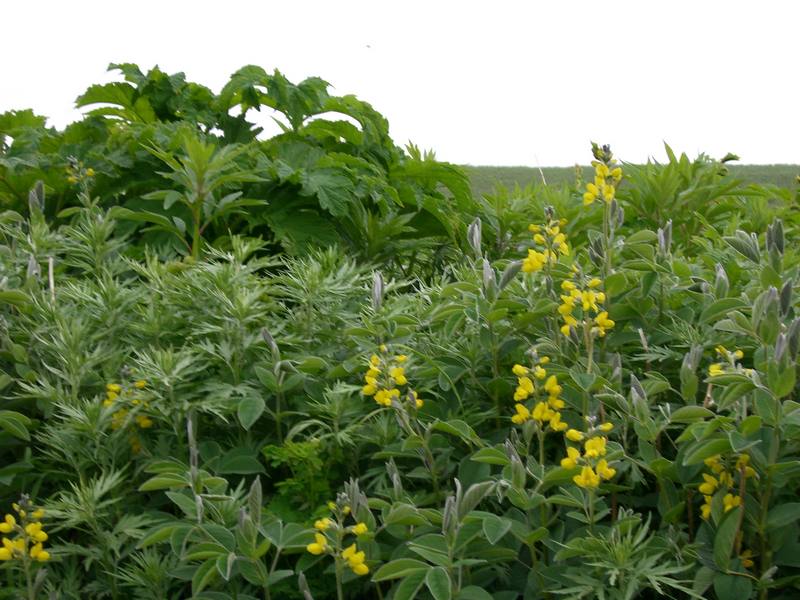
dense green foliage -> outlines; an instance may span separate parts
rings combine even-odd
[[[618,165],[607,148],[593,147],[595,162],[587,184],[502,189],[473,198],[463,171],[415,149],[394,146],[384,119],[362,100],[330,96],[319,78],[296,84],[252,66],[238,71],[219,95],[177,76],[120,65],[126,81],[90,88],[77,102],[91,108],[85,119],[57,132],[27,110],[0,115],[0,387],[0,515],[1,598],[408,599],[656,598],[791,599],[800,590],[800,413],[796,382],[800,327],[797,309],[799,199],[794,189],[741,184],[727,173],[726,161],[670,155],[667,164]],[[284,133],[262,140],[246,114],[259,109],[275,111]]]
[[[574,185],[576,178],[576,171],[574,167],[544,167],[540,170],[534,167],[465,166],[464,168],[470,180],[473,195],[492,194],[498,185],[510,188],[517,186],[524,187],[532,183],[541,183],[543,178],[548,185]],[[775,186],[785,188],[792,188],[798,184],[797,179],[800,174],[800,165],[748,165],[730,164],[728,168],[731,176],[747,184],[754,184],[762,186]],[[580,178],[592,177],[591,167],[580,166]]]

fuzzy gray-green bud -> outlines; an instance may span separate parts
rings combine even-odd
[[[479,258],[482,256],[482,223],[480,218],[476,217],[467,229],[467,239],[474,252],[476,257]]]

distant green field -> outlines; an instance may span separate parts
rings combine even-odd
[[[572,184],[575,180],[575,167],[543,167],[540,172],[538,168],[527,167],[465,166],[471,181],[473,192],[477,195],[491,192],[498,183],[512,188],[517,184],[524,186],[532,182],[541,182],[543,176],[548,185]],[[796,186],[795,179],[800,173],[800,165],[728,165],[732,175],[745,181],[760,184],[772,184],[784,187]],[[584,180],[590,176],[590,167],[584,167]]]

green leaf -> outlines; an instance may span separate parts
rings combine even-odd
[[[772,530],[780,529],[796,521],[800,520],[800,503],[792,502],[778,505],[772,508],[769,512],[767,518],[767,529]]]
[[[717,598],[727,600],[749,600],[753,592],[753,586],[749,577],[739,576],[722,573],[717,573],[714,577],[713,586]]]
[[[723,518],[717,530],[714,540],[713,554],[715,564],[722,570],[726,570],[729,568],[731,555],[734,547],[736,535],[738,531],[739,519],[743,507],[739,506],[728,512]]]
[[[708,409],[701,406],[684,406],[671,413],[670,417],[670,422],[677,423],[689,423],[695,421],[715,416],[714,413]]]
[[[27,428],[31,425],[30,418],[16,411],[2,410],[0,413],[0,428],[12,435],[26,441],[30,441],[30,435]]]
[[[509,530],[511,526],[511,520],[491,514],[484,517],[482,526],[485,537],[490,544],[495,545]]]
[[[728,438],[716,438],[716,439],[701,441],[694,445],[694,449],[686,455],[683,461],[683,466],[690,466],[702,463],[707,458],[719,454],[723,454],[731,451],[731,445]]]
[[[189,487],[189,483],[185,475],[181,474],[175,474],[165,473],[151,478],[143,483],[139,488],[139,491],[151,491],[167,489],[176,489]]]
[[[197,595],[204,589],[217,577],[218,573],[216,568],[217,558],[209,558],[198,567],[192,578],[192,591],[193,595]]]
[[[482,445],[482,441],[473,429],[466,422],[456,419],[436,422],[432,425],[433,430],[441,431],[458,437],[468,444]]]
[[[437,566],[430,569],[426,574],[425,583],[430,592],[435,600],[451,600],[452,596],[452,585],[447,571],[442,567]]]
[[[476,451],[470,458],[470,460],[477,462],[497,465],[506,466],[510,464],[510,460],[504,451],[497,448],[489,447],[485,448],[482,448]]]
[[[219,459],[215,466],[214,471],[219,474],[240,474],[244,475],[248,474],[265,473],[264,467],[253,450],[245,447],[238,447],[230,450]]]
[[[493,596],[480,587],[472,585],[474,586],[467,586],[460,591],[456,597],[459,600],[493,600]]]
[[[265,402],[262,396],[251,395],[244,398],[240,401],[237,410],[237,415],[241,425],[245,430],[249,430],[252,426],[260,417],[263,413],[265,409]]]
[[[402,578],[415,573],[427,571],[428,567],[426,563],[415,559],[405,558],[401,558],[389,562],[380,567],[375,573],[372,580],[376,582]]]
[[[393,596],[393,600],[415,600],[420,589],[424,584],[427,570],[421,569],[408,575],[397,585]]]

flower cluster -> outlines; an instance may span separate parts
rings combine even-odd
[[[25,560],[29,558],[39,562],[44,562],[50,559],[50,553],[42,547],[48,537],[47,533],[43,530],[41,520],[44,516],[44,509],[32,507],[24,496],[20,503],[11,504],[18,517],[7,513],[0,525],[0,533],[7,534],[16,534],[12,537],[2,536],[2,547],[0,547],[0,561],[19,560]]]
[[[536,272],[542,270],[546,264],[551,264],[558,260],[559,255],[567,256],[571,253],[565,235],[560,229],[567,221],[551,219],[544,226],[532,224],[527,228],[533,234],[533,241],[536,247],[528,249],[528,254],[522,263],[522,271],[528,273]]]
[[[529,421],[535,421],[542,431],[547,424],[552,431],[562,431],[567,428],[567,424],[561,420],[561,415],[558,411],[564,408],[565,402],[560,397],[562,390],[555,375],[548,376],[545,367],[549,362],[549,358],[545,356],[540,358],[536,357],[531,367],[515,364],[512,370],[517,377],[518,384],[514,394],[515,406],[515,413],[511,419],[513,423],[521,425]],[[523,403],[531,397],[536,402],[531,410]]]
[[[723,345],[717,345],[714,350],[721,361],[713,363],[709,366],[708,373],[711,378],[731,372],[741,372],[747,375],[752,374],[752,369],[742,369],[741,365],[736,362],[742,359],[744,355],[743,351],[739,349],[732,351],[727,350]]]
[[[568,280],[562,281],[561,288],[564,293],[560,295],[562,303],[557,309],[564,321],[560,331],[568,337],[573,329],[590,326],[592,334],[603,337],[609,329],[614,328],[615,322],[609,318],[608,313],[602,306],[606,299],[605,293],[598,289],[603,283],[599,278],[593,278],[584,283]],[[576,309],[580,311],[580,315],[576,318],[575,313]]]
[[[68,158],[68,165],[66,168],[67,180],[70,184],[74,184],[86,181],[86,180],[95,176],[95,171],[91,167],[87,168],[82,161],[80,161],[73,157]]]
[[[609,480],[615,476],[616,470],[609,466],[607,459],[605,459],[607,439],[603,434],[610,432],[613,428],[613,423],[606,422],[590,428],[586,433],[573,429],[567,430],[565,436],[570,442],[583,443],[583,454],[580,448],[568,445],[566,449],[567,455],[560,463],[563,468],[573,469],[581,465],[581,472],[573,477],[573,481],[581,488],[594,489],[598,487],[602,480]]]
[[[698,490],[703,496],[704,502],[701,506],[701,514],[703,519],[707,520],[711,516],[714,497],[718,494],[722,495],[723,512],[727,512],[741,505],[742,499],[736,492],[736,478],[744,477],[746,479],[756,476],[755,470],[749,466],[749,455],[743,453],[737,459],[732,470],[727,470],[720,454],[704,459],[705,464],[714,474],[702,473],[703,483],[699,485]]]
[[[597,200],[601,200],[607,203],[611,203],[614,200],[617,187],[622,178],[622,170],[613,157],[608,147],[599,148],[593,147],[594,155],[597,160],[591,161],[595,171],[594,181],[586,184],[586,188],[583,197],[583,202],[585,206],[591,205]]]
[[[328,517],[316,520],[313,526],[316,530],[315,541],[305,546],[308,552],[315,555],[330,554],[338,560],[343,560],[356,575],[361,576],[369,573],[365,552],[358,549],[355,541],[342,550],[344,537],[349,534],[355,535],[357,538],[368,533],[368,527],[363,521],[351,526],[343,526],[344,518],[351,513],[349,506],[338,507],[336,503],[330,502],[329,507],[334,513],[332,518]],[[337,549],[339,548],[337,559]]]
[[[130,386],[123,386],[117,383],[110,383],[106,385],[106,397],[103,402],[103,406],[107,408],[115,407],[116,409],[112,415],[112,428],[116,430],[121,428],[125,425],[131,411],[139,407],[148,408],[149,404],[139,392],[146,387],[147,383],[143,380],[137,380]],[[153,426],[153,421],[148,416],[141,414],[135,414],[135,422],[139,428],[146,429]]]
[[[402,354],[391,356],[386,345],[380,345],[380,354],[373,354],[369,360],[369,365],[364,377],[364,384],[362,388],[362,394],[373,397],[376,403],[384,407],[391,407],[393,400],[401,402],[401,396],[409,400],[415,409],[420,409],[424,404],[423,400],[419,398],[414,390],[408,389],[402,393],[400,388],[408,385],[405,368],[408,357]]]

